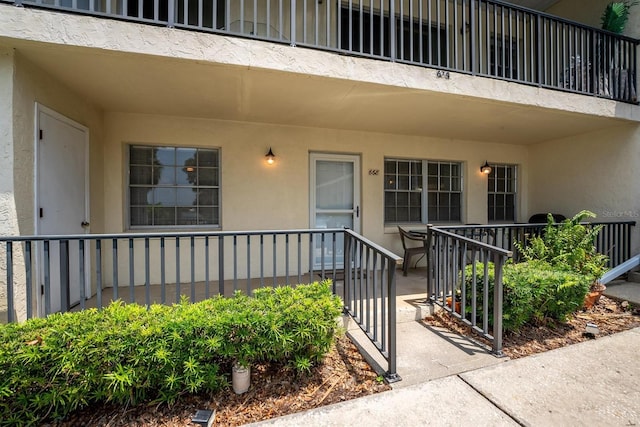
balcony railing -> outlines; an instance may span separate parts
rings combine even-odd
[[[448,71],[452,71],[512,81],[535,86],[608,98],[631,103],[637,103],[637,40],[496,0],[179,0],[0,0],[20,6],[32,6],[193,30],[252,38],[434,68],[440,71],[439,76],[449,78]]]
[[[333,279],[333,292],[343,298],[345,314],[349,314],[388,362],[388,381],[397,381],[396,364],[396,267],[403,259],[350,230],[340,229],[308,230],[131,234],[0,237],[0,270],[4,273],[0,279],[0,314],[9,322],[60,312],[96,307],[101,308],[115,300],[146,305],[177,302],[186,297],[193,302],[217,295],[229,296],[238,290],[250,295],[255,288],[267,286],[294,285],[326,278]]]
[[[499,355],[502,351],[503,266],[508,259],[521,257],[513,243],[519,240],[525,247],[529,238],[543,232],[546,224],[498,224],[494,225],[430,226],[427,231],[428,239],[427,263],[429,267],[427,289],[429,299],[468,325],[476,332],[491,341],[493,352]],[[590,225],[599,225],[603,227],[594,244],[598,252],[609,255],[608,268],[613,268],[624,263],[631,258],[631,236],[635,221],[584,223]],[[493,290],[489,284],[493,280]]]
[[[440,306],[454,316],[470,326],[472,330],[492,342],[492,350],[495,355],[502,356],[503,336],[502,324],[503,320],[503,287],[502,278],[503,268],[507,260],[512,257],[512,252],[466,237],[445,230],[439,227],[429,226],[427,231],[428,239],[427,263],[429,267],[427,278],[427,295],[431,302]],[[493,275],[493,289],[489,284],[491,275]],[[467,307],[471,312],[466,313]]]
[[[521,257],[513,243],[517,240],[525,246],[528,238],[541,233],[547,224],[496,224],[494,225],[478,225],[442,226],[438,228],[513,252],[513,257],[517,260]],[[636,221],[617,221],[615,222],[590,222],[584,224],[591,226],[602,226],[602,230],[598,235],[594,244],[598,252],[608,256],[607,267],[611,269],[627,261],[631,256],[632,228],[636,225]]]

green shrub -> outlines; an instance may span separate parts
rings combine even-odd
[[[591,282],[595,282],[606,272],[607,256],[596,252],[595,240],[603,226],[595,226],[580,224],[587,218],[594,218],[595,214],[588,211],[581,211],[572,218],[562,221],[559,225],[554,225],[553,215],[549,214],[546,227],[541,235],[531,237],[525,246],[520,242],[515,242],[516,247],[526,261],[543,261],[555,267],[576,272],[589,277]]]
[[[306,371],[327,353],[336,333],[336,318],[340,315],[342,305],[338,297],[333,296],[328,282],[288,288],[264,289],[256,292],[255,299],[239,293],[232,298],[218,297],[190,305],[186,300],[173,306],[154,305],[149,308],[117,302],[99,311],[92,309],[74,313],[54,314],[45,318],[0,326],[0,425],[37,425],[48,419],[61,419],[73,410],[95,403],[108,402],[125,405],[144,402],[171,403],[186,393],[217,392],[228,385],[229,367],[234,363],[249,364],[257,360],[287,364],[300,371]]]
[[[526,263],[512,264],[506,264],[503,271],[503,328],[507,331],[516,331],[525,324],[535,322],[547,318],[565,320],[567,316],[581,308],[590,283],[590,278],[571,271],[563,270],[541,261],[531,261]],[[476,303],[476,322],[481,324],[484,312],[483,304],[484,300],[484,264],[476,262]],[[489,325],[493,327],[493,296],[495,277],[493,263],[488,263],[488,301]],[[465,310],[466,318],[471,320],[471,305],[473,276],[472,271],[473,265],[467,265],[465,273],[465,287],[468,301]]]

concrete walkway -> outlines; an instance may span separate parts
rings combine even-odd
[[[615,426],[640,425],[640,328],[516,360],[494,357],[486,348],[467,338],[444,329],[425,324],[422,320],[431,311],[431,306],[424,304],[424,271],[414,270],[406,277],[398,276],[397,321],[397,371],[403,380],[392,385],[392,391],[357,399],[259,423],[258,426],[342,426],[351,424],[375,427],[431,425],[436,426]],[[379,372],[385,372],[386,363],[356,325],[347,325],[349,335],[362,349],[370,364]],[[640,301],[640,283],[632,288],[632,301]]]
[[[625,426],[640,425],[640,328],[555,350],[403,387],[394,390],[259,423],[260,426],[341,426],[352,424],[374,427],[431,425],[438,426]]]

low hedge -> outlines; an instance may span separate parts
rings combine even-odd
[[[265,288],[255,292],[255,298],[238,293],[232,298],[217,297],[191,305],[185,300],[173,306],[155,305],[148,307],[116,302],[101,310],[91,309],[73,313],[55,314],[17,324],[1,325],[0,333],[0,425],[36,425],[48,419],[62,419],[71,411],[96,403],[111,402],[124,405],[144,402],[171,403],[183,394],[216,392],[228,386],[230,367],[233,363],[248,364],[261,361],[287,364],[300,371],[308,370],[327,353],[336,334],[336,318],[340,315],[342,304],[339,298],[332,295],[329,281],[291,287]]]
[[[503,328],[507,331],[515,331],[525,324],[538,322],[546,318],[550,318],[564,321],[569,314],[578,310],[582,307],[591,282],[589,277],[581,274],[552,266],[547,263],[539,261],[532,261],[524,263],[506,264],[503,271]],[[483,281],[484,263],[477,262],[476,291],[477,295],[476,322],[481,323],[483,317],[484,285]],[[493,325],[494,264],[488,263],[488,299],[489,325]],[[473,265],[467,265],[465,273],[465,286],[467,299],[471,298],[472,272]],[[467,319],[471,320],[471,308],[468,302],[465,312]]]

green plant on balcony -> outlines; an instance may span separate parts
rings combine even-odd
[[[626,1],[611,2],[606,6],[601,18],[602,29],[618,34],[621,34],[624,30],[630,14],[630,9],[639,3],[636,1],[624,0]]]
[[[624,47],[609,38],[603,34],[599,34],[597,42],[598,52],[597,67],[600,68],[598,84],[598,93],[602,95],[629,98],[635,101],[636,97],[634,85],[629,80],[634,78],[632,70],[621,67],[625,53]],[[601,29],[617,34],[622,34],[629,18],[631,8],[640,2],[633,0],[626,0],[610,2],[606,7],[601,17]]]

